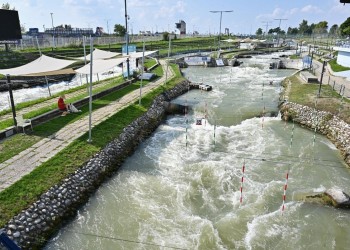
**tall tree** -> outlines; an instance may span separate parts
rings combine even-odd
[[[315,24],[308,25],[308,21],[304,20],[299,24],[299,32],[297,33],[304,35],[308,35],[312,34],[312,32],[315,26]]]
[[[333,24],[335,25],[332,25],[329,31],[329,34],[333,35],[337,35],[339,30],[339,26],[337,24]]]
[[[314,33],[321,34],[327,33],[328,27],[328,22],[326,21],[322,21],[317,24],[315,26],[313,30]]]
[[[126,29],[123,25],[119,24],[115,24],[114,28],[114,32],[115,32],[117,36],[124,36],[126,33]]]
[[[308,32],[309,27],[308,22],[305,20],[303,20],[299,25],[299,33],[302,34],[306,34],[307,30]]]
[[[298,28],[293,28],[289,27],[287,31],[287,34],[290,35],[297,35],[299,31]]]
[[[258,28],[258,29],[255,34],[258,36],[260,36],[264,33],[263,32],[262,28]]]
[[[11,10],[10,4],[9,3],[5,3],[4,5],[3,3],[1,9]],[[15,7],[13,7],[12,10],[15,10]]]
[[[339,28],[341,35],[350,35],[350,17],[348,18],[347,19],[347,20],[341,24]]]
[[[276,33],[277,34],[281,34],[282,33],[282,29],[281,31],[280,27],[276,27],[278,28],[270,29],[268,32],[268,34],[272,34]]]

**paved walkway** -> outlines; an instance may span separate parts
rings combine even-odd
[[[79,120],[62,128],[62,129],[57,132],[53,138],[46,138],[12,158],[0,164],[0,191],[1,191],[10,186],[37,167],[51,158],[76,139],[88,131],[89,117],[87,116]],[[100,109],[93,111],[92,116],[92,126],[95,126],[108,118],[139,98],[139,88],[121,98]],[[165,72],[163,77],[154,82],[147,84],[142,90],[143,95],[149,92],[165,82]],[[174,78],[174,73],[170,67],[168,67],[168,79]],[[163,71],[166,72],[165,62],[161,60],[160,63],[163,67]]]
[[[332,75],[334,74],[330,68],[329,64],[325,70],[325,72],[323,76],[322,84],[328,84],[333,87],[334,86],[335,91],[339,92],[342,87],[341,95],[343,92],[343,88],[344,90],[344,97],[349,98],[350,98],[350,81],[346,79],[348,78]],[[318,78],[320,81],[323,64],[317,60],[315,58],[313,61],[313,66],[315,70],[315,74]]]
[[[339,93],[340,89],[342,88],[341,94],[343,94],[343,90],[344,92],[344,97],[349,98],[350,98],[350,81],[346,79],[348,78],[333,75],[333,73],[329,67],[331,66],[327,66],[324,73],[322,83],[324,84],[328,84],[333,87],[334,85],[334,89]],[[321,76],[322,68],[323,67],[322,63],[316,60],[313,64],[315,70],[315,74],[320,80]]]

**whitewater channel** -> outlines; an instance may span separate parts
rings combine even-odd
[[[90,199],[88,203],[79,210],[76,217],[54,236],[44,249],[327,249],[347,249],[350,244],[350,212],[303,201],[306,195],[337,187],[349,193],[350,173],[335,146],[325,136],[317,135],[314,143],[314,132],[296,125],[291,139],[293,124],[282,121],[280,117],[261,117],[261,113],[278,114],[278,101],[281,90],[280,82],[295,70],[270,70],[269,65],[279,54],[253,56],[238,67],[211,68],[193,67],[183,70],[185,77],[194,82],[202,82],[213,86],[213,91],[207,92],[192,90],[173,101],[193,108],[188,114],[171,116],[129,157],[115,176],[103,184]],[[286,192],[285,208],[282,213],[282,199],[287,170],[289,171],[288,188]],[[242,168],[244,164],[245,168],[241,203]],[[196,125],[200,119],[203,125]]]

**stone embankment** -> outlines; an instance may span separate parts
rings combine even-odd
[[[334,115],[328,112],[316,110],[316,109],[290,102],[286,102],[281,104],[280,108],[282,119],[293,120],[306,127],[312,129],[316,129],[316,131],[328,137],[335,145],[341,152],[347,165],[350,167],[350,125],[345,122]]]
[[[169,101],[187,92],[189,87],[189,82],[185,81],[172,89],[165,92],[156,98],[151,106],[145,114],[134,121],[122,131],[119,137],[111,142],[83,166],[73,174],[66,178],[62,183],[51,188],[39,198],[40,199],[9,221],[3,230],[11,238],[23,249],[35,249],[41,247],[47,239],[51,237],[53,233],[59,229],[65,221],[75,215],[77,210],[81,205],[86,203],[90,196],[98,187],[107,178],[117,171],[125,159],[133,153],[136,147],[158,127],[166,116],[166,108]]]

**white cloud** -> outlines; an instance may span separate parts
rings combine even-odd
[[[300,10],[298,8],[295,8],[291,9],[286,12],[288,16],[290,16],[295,14]]]
[[[286,11],[280,8],[275,8],[272,13],[266,14],[262,14],[257,16],[256,19],[259,20],[268,20],[278,18],[286,18],[288,15],[288,11]]]
[[[311,5],[308,5],[304,7],[301,10],[301,12],[308,13],[321,13],[322,11],[321,9],[315,6]]]

